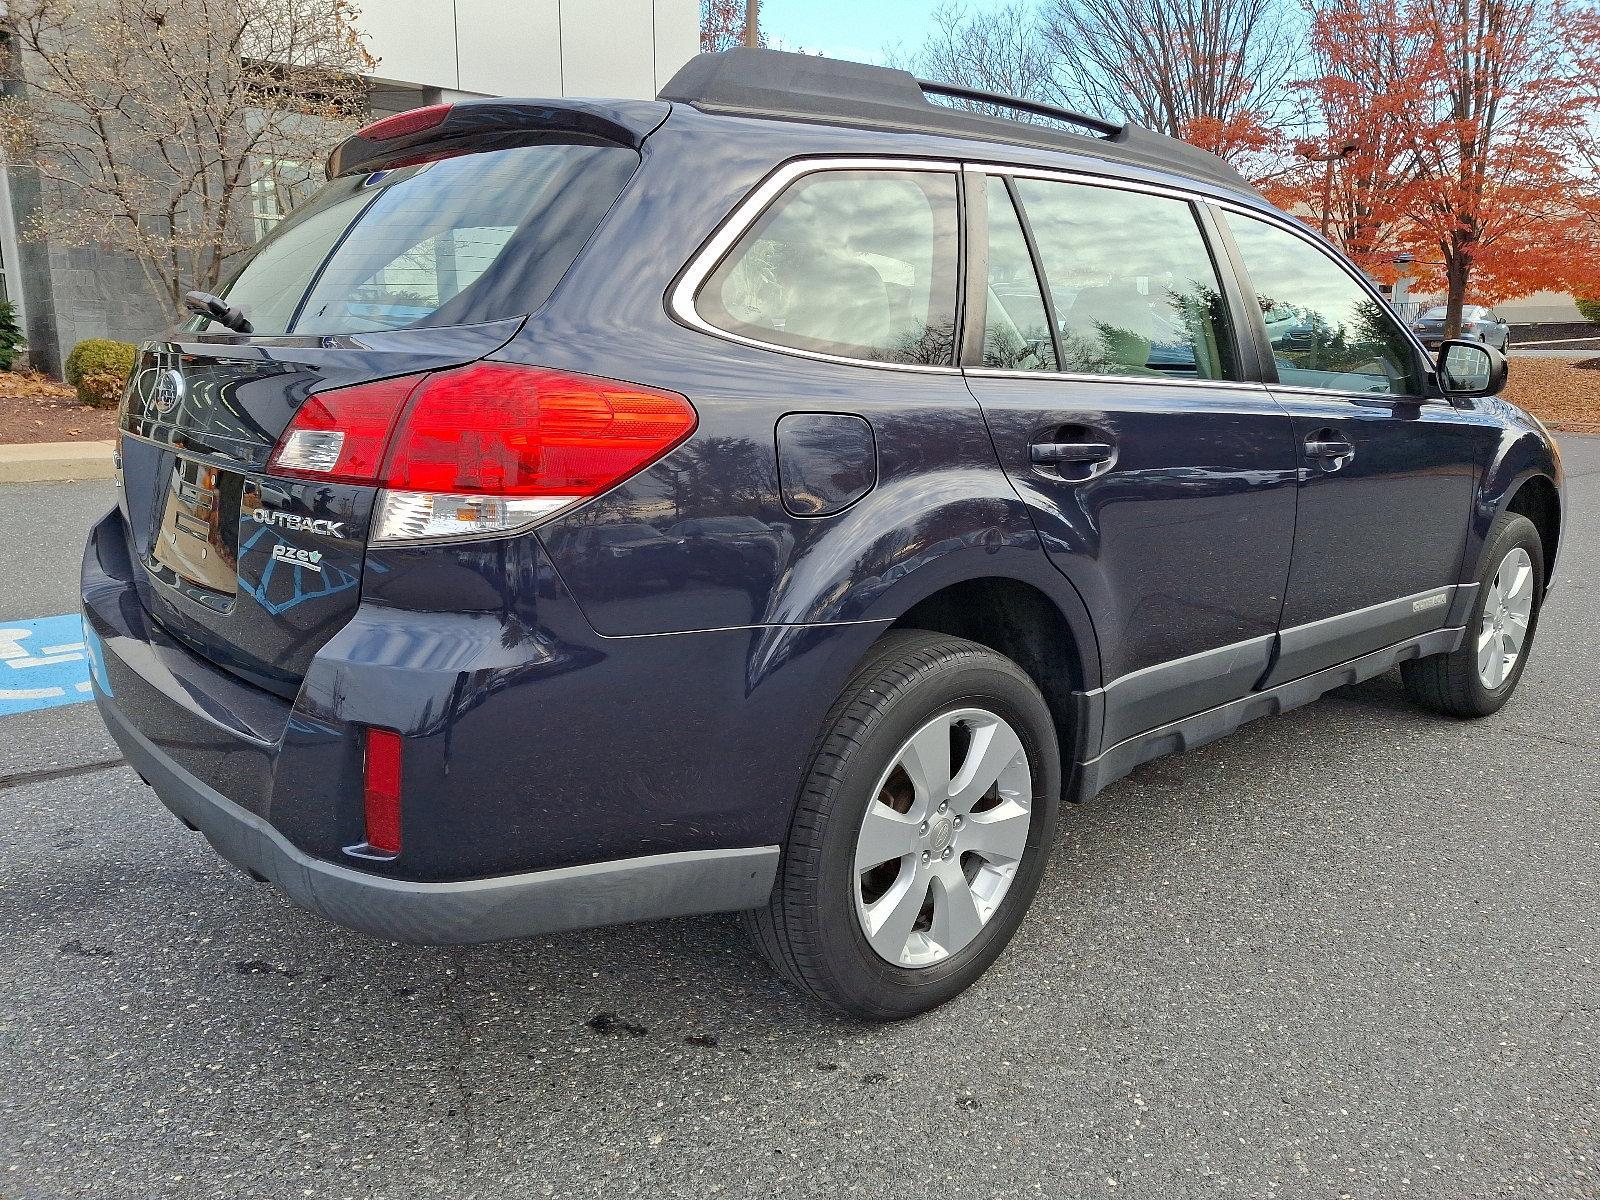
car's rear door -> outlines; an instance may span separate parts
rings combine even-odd
[[[1287,220],[1227,210],[1220,216],[1261,313],[1286,304],[1315,314],[1311,341],[1269,343],[1273,393],[1292,416],[1301,471],[1295,545],[1283,615],[1280,652],[1268,684],[1285,681],[1444,626],[1457,594],[1475,480],[1492,445],[1493,431],[1484,420],[1428,392],[1424,358],[1380,294]],[[1258,323],[1254,333],[1268,344],[1268,326]]]
[[[973,222],[971,271],[981,263],[987,284],[970,292],[970,307],[984,312],[981,347],[968,334],[968,382],[984,410],[1003,465],[1029,509],[1051,559],[1082,596],[1095,620],[1106,682],[1104,746],[1248,693],[1265,671],[1272,655],[1293,540],[1296,458],[1289,417],[1260,382],[1252,382],[1253,349],[1237,338],[1227,299],[1231,286],[1209,251],[1204,211],[1189,199],[1103,180],[999,175],[969,175],[968,195],[988,222]]]

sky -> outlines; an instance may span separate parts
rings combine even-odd
[[[869,62],[883,62],[885,47],[900,42],[909,53],[920,46],[931,24],[931,16],[939,0],[761,0],[761,24],[770,44],[778,48],[816,51],[835,58]],[[968,8],[987,7],[982,4],[968,4]]]

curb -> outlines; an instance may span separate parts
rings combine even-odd
[[[113,459],[114,441],[92,441],[88,442],[65,442],[0,445],[0,483],[50,482],[107,479],[113,478]]]

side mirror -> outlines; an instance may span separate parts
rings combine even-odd
[[[1437,365],[1439,385],[1444,392],[1453,396],[1486,396],[1498,394],[1506,383],[1508,371],[1507,360],[1501,352],[1483,343],[1463,340],[1448,340],[1441,345]]]

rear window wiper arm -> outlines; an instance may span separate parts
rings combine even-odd
[[[243,334],[253,333],[253,326],[240,308],[228,305],[224,300],[213,294],[201,291],[189,291],[184,298],[184,306],[190,312],[196,315],[221,324],[232,331]]]

